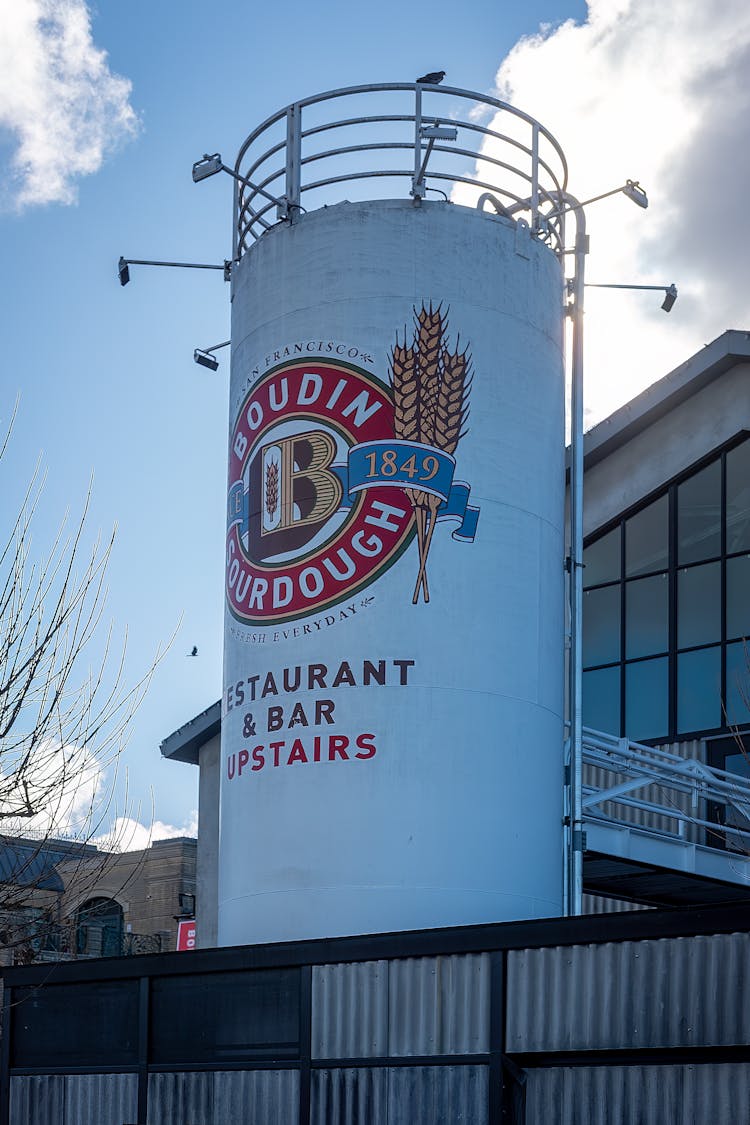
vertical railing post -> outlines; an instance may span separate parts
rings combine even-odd
[[[285,198],[286,210],[283,214],[281,207],[277,218],[292,220],[294,211],[299,209],[301,192],[301,129],[300,125],[301,107],[298,103],[293,103],[287,110],[286,160],[285,177]]]
[[[233,226],[232,249],[232,258],[233,262],[238,262],[240,255],[240,238],[239,225],[240,203],[240,185],[239,180],[233,178]],[[235,170],[239,175],[239,167]]]
[[[415,115],[414,168],[411,194],[415,199],[421,199],[424,193],[422,186],[419,182],[422,163],[422,88],[418,83],[415,88]]]
[[[539,126],[535,121],[532,127],[532,157],[531,180],[531,224],[532,230],[537,230],[538,226],[539,208]]]

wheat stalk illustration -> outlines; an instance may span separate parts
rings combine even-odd
[[[403,346],[397,340],[392,352],[391,367],[394,407],[394,435],[397,439],[419,442],[452,454],[461,438],[468,415],[468,397],[471,381],[471,361],[468,348],[460,352],[458,337],[455,351],[451,352],[446,343],[448,323],[441,306],[425,308],[424,303],[415,317],[413,347],[407,347],[405,331]],[[440,497],[420,489],[406,487],[405,491],[414,510],[419,550],[419,571],[412,601],[416,604],[421,588],[425,602],[430,601],[426,565],[438,512],[442,502]]]
[[[278,462],[272,461],[266,466],[265,481],[265,507],[269,520],[271,520],[278,507],[279,499],[279,467]]]

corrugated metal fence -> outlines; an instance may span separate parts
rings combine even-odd
[[[53,980],[31,968],[9,972],[2,1125],[351,1125],[671,1125],[743,1125],[750,1120],[750,907],[709,912],[655,912],[309,943],[143,958],[137,966],[106,962],[63,966]],[[110,985],[117,974],[139,988],[139,1031],[132,1040],[133,1063],[109,1067],[101,1056],[88,1074],[85,1045],[60,1068],[43,1062],[55,1056],[53,1029],[45,1029],[45,998],[51,990],[73,990],[97,977]],[[189,1004],[196,1032],[169,1043],[170,1065],[160,1062],[159,1043],[149,1031],[165,1018],[154,1007],[168,993]],[[201,1039],[225,975],[237,993],[238,972],[262,981],[262,1008],[254,1012],[253,989],[242,993],[237,1011],[223,1007],[225,1024]],[[284,977],[279,1003],[298,1005],[293,1018],[273,1023],[274,965]],[[272,1042],[276,1025],[299,1028],[297,1041]],[[59,1021],[65,992],[58,992],[51,1009]],[[172,991],[151,984],[172,977]],[[724,932],[711,933],[711,917]]]

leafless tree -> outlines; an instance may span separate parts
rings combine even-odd
[[[112,649],[112,628],[103,626],[107,569],[114,539],[96,540],[90,549],[84,545],[90,491],[77,521],[63,520],[43,558],[35,557],[31,533],[44,481],[37,468],[18,507],[12,527],[0,531],[0,945],[17,960],[28,960],[61,929],[59,876],[55,874],[56,862],[65,855],[67,889],[78,879],[81,902],[89,885],[93,887],[117,846],[98,852],[91,845],[95,837],[103,835],[113,813],[114,778],[131,719],[142,698],[155,666],[134,686],[123,686],[124,642],[120,653]],[[12,422],[0,447],[0,465],[8,445]]]

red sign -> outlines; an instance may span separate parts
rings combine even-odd
[[[196,949],[196,923],[194,919],[178,922],[178,929],[176,951],[184,951]]]

